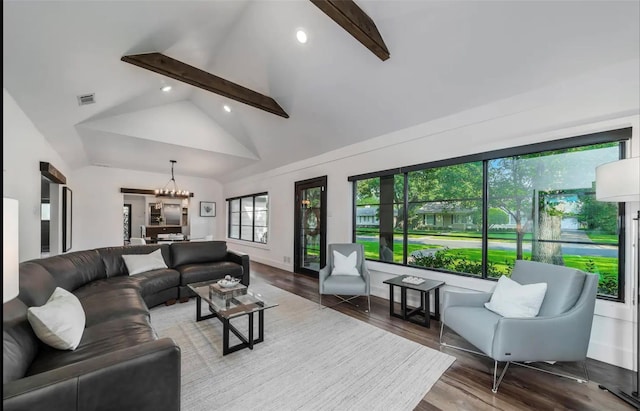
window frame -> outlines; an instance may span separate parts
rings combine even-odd
[[[268,242],[268,234],[265,242],[261,241],[255,239],[256,219],[256,197],[266,197],[267,201],[266,210],[258,210],[261,212],[265,212],[267,216],[266,232],[269,233],[269,196],[268,192],[260,192],[260,193],[231,197],[225,199],[227,206],[227,238],[239,241],[266,245]],[[251,199],[252,206],[251,215],[251,240],[241,238],[242,236],[242,226],[243,228],[242,219],[242,202],[247,199]],[[232,227],[237,226],[232,223],[232,211],[231,202],[237,200],[238,200],[240,205],[240,210],[238,213],[238,236],[236,237],[232,236]]]
[[[357,192],[356,185],[357,181],[394,175],[402,175],[405,181],[404,188],[404,210],[408,210],[408,172],[482,161],[483,166],[482,189],[482,212],[483,216],[482,233],[482,276],[457,272],[439,268],[423,267],[408,264],[407,260],[408,226],[407,221],[409,215],[406,211],[403,216],[404,226],[403,234],[404,238],[403,255],[402,263],[398,262],[384,262],[380,260],[370,260],[382,263],[399,265],[414,268],[440,272],[479,279],[494,281],[498,280],[487,276],[488,246],[488,236],[487,221],[489,205],[489,179],[488,164],[492,160],[508,157],[520,156],[606,143],[618,143],[620,159],[626,158],[626,154],[629,148],[632,135],[632,127],[612,130],[509,148],[508,148],[429,162],[350,176],[346,179],[352,183],[352,208],[353,212],[352,241],[356,243],[357,237],[356,213],[357,207]],[[625,225],[626,203],[618,203],[618,296],[612,296],[598,294],[598,298],[618,302],[625,302],[625,253],[626,249],[625,234],[626,229]]]

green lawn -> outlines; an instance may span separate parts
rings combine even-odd
[[[613,244],[613,245],[618,244],[618,236],[615,234],[606,234],[595,232],[589,232],[585,231],[585,232],[589,238],[590,239],[594,242],[598,243]]]
[[[607,257],[591,256],[587,257],[575,255],[563,255],[563,259],[566,266],[576,268],[588,272],[594,272],[600,274],[600,283],[603,289],[607,289],[612,295],[617,287],[618,271],[618,259],[613,257]],[[516,256],[514,251],[489,249],[488,254],[488,259],[492,267],[490,276],[497,277],[502,274],[510,275]],[[451,258],[455,264],[461,264],[460,266],[479,264],[482,260],[482,250],[478,248],[447,249],[443,254]],[[364,245],[366,258],[375,260],[379,259],[379,243],[375,241],[358,241]],[[425,244],[408,244],[408,255],[417,250],[440,248],[440,246]],[[394,262],[402,263],[402,242],[396,242],[394,249]],[[526,260],[531,260],[531,252],[524,252],[522,257]],[[602,284],[607,283],[607,288]]]
[[[481,232],[473,231],[440,231],[433,230],[429,231],[409,231],[408,238],[412,239],[421,238],[427,236],[433,236],[453,238],[482,238]],[[583,232],[594,242],[614,245],[618,243],[618,238],[616,234],[609,234],[598,232],[585,231]],[[488,239],[493,240],[510,240],[515,241],[517,238],[515,231],[502,231],[498,232],[488,231]],[[379,231],[357,230],[357,235],[379,236]],[[533,238],[531,233],[525,233],[523,239],[526,241],[532,241]],[[402,235],[402,233],[395,232],[396,235]]]

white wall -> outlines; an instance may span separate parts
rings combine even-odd
[[[292,264],[283,262],[285,257],[293,257],[293,248],[294,182],[324,175],[328,176],[328,204],[327,243],[351,241],[352,223],[352,188],[346,177],[353,175],[511,147],[625,127],[633,127],[632,154],[639,155],[640,95],[639,60],[632,60],[589,73],[565,82],[479,107],[444,118],[384,135],[352,146],[224,185],[224,197],[230,197],[268,191],[270,200],[269,245],[260,245],[227,239],[230,247],[250,254],[253,260],[292,271]],[[589,353],[590,357],[628,368],[633,368],[633,326],[634,308],[628,298],[627,303],[597,302]],[[409,274],[447,281],[447,287],[489,291],[494,282],[372,262],[372,294],[388,299],[388,287],[381,282],[397,274]],[[631,295],[631,269],[629,261],[626,268],[626,295]],[[638,208],[638,204],[629,204],[627,227],[631,225],[631,215]],[[631,243],[631,233],[628,233],[627,245]],[[630,245],[626,255],[632,255]],[[224,231],[224,223],[218,228]]]
[[[120,188],[153,189],[165,183],[167,178],[165,174],[91,166],[72,171],[73,183],[72,187],[74,196],[73,227],[73,251],[107,246],[122,245],[123,240],[122,223],[122,206],[124,202],[124,195],[120,192]],[[213,180],[175,175],[176,180],[180,186],[195,194],[190,200],[189,212],[191,236],[195,238],[211,234],[217,239],[223,239],[223,234],[215,237],[215,233],[225,233],[217,227],[224,223],[220,218],[199,217],[199,201],[213,201],[220,205],[223,200],[221,184]],[[139,228],[131,227],[137,234]]]
[[[69,167],[36,128],[6,89],[3,88],[3,197],[10,197],[19,200],[19,225],[20,233],[19,246],[20,262],[40,257],[41,253],[40,222],[41,182],[40,161],[49,162],[67,177],[67,183],[72,184]],[[57,191],[51,193],[52,213],[51,227],[52,233],[62,236],[56,229],[55,225],[58,219],[61,186],[53,183],[50,188]],[[61,239],[53,238],[51,244],[52,254],[59,248]]]

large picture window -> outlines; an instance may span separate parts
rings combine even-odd
[[[227,199],[228,221],[228,238],[236,239],[259,243],[267,244],[268,228],[268,193],[260,193],[246,196]]]
[[[351,177],[354,184],[354,241],[364,245],[367,259],[489,279],[511,274],[515,261],[523,259],[568,266],[600,275],[598,292],[601,298],[623,300],[624,226],[617,225],[624,213],[624,204],[598,202],[595,198],[595,170],[598,165],[624,158],[626,141],[631,137],[630,128],[544,143]]]

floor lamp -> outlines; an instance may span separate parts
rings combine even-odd
[[[597,201],[616,202],[640,202],[640,156],[604,164],[596,168],[596,197]],[[640,409],[640,327],[636,323],[636,340],[635,351],[636,357],[635,390],[631,392],[626,392],[620,389],[600,385],[600,389],[605,389],[635,408]],[[632,254],[632,273],[634,279],[636,314],[636,322],[640,321],[640,276],[639,272],[640,258],[640,210],[638,210],[633,225],[635,232],[632,236],[635,250]]]

